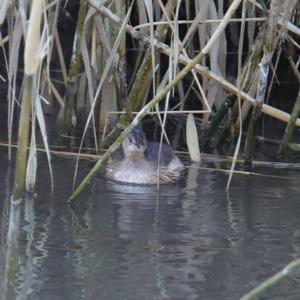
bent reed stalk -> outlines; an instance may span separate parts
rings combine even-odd
[[[300,268],[300,259],[297,259],[291,262],[280,271],[269,278],[263,282],[255,288],[248,293],[241,297],[240,300],[252,300],[256,299],[262,295],[265,292],[274,286],[284,278],[291,275],[291,273],[295,272],[296,270]]]

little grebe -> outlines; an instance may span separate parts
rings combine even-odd
[[[159,143],[149,143],[147,144],[145,135],[143,131],[140,127],[135,127],[123,142],[121,147],[112,156],[106,167],[106,176],[109,178],[120,182],[136,184],[157,184],[158,168]],[[172,148],[168,145],[162,143],[159,168],[159,184],[175,183],[179,178],[181,171],[185,168],[178,157],[174,155]]]

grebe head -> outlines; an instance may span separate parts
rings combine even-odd
[[[146,148],[146,138],[144,133],[141,127],[135,127],[129,134],[127,138],[126,137],[122,144],[124,151],[125,156],[130,156],[139,154],[143,154]]]

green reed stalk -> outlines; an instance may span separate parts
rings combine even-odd
[[[287,149],[292,137],[294,128],[295,128],[295,124],[297,119],[300,114],[300,88],[298,94],[298,95],[292,111],[291,116],[286,127],[284,135],[279,150],[279,155],[284,155],[286,158]],[[297,68],[297,67],[293,61],[292,57],[288,57],[291,66],[293,69],[294,73],[298,80],[298,81],[300,85],[300,73]]]
[[[253,300],[258,298],[259,297],[266,291],[275,285],[284,278],[289,276],[290,278],[291,273],[300,268],[300,259],[296,259],[290,263],[283,269],[266,280],[259,285],[248,293],[239,299],[242,300]]]
[[[263,105],[259,104],[255,106],[254,105],[252,112],[250,122],[248,128],[246,139],[244,152],[245,160],[245,165],[251,165],[252,161],[253,150],[255,142],[255,135],[256,131],[257,123],[262,113],[262,106]]]
[[[279,152],[279,154],[286,156],[286,152],[287,148],[292,136],[294,128],[295,128],[295,123],[300,114],[300,90],[299,90],[296,102],[295,103],[292,111],[291,116],[285,130],[284,137],[283,137],[281,146]]]
[[[15,175],[13,193],[14,200],[20,200],[24,191],[26,172],[27,159],[30,124],[31,108],[33,89],[33,78],[37,70],[40,63],[40,59],[38,51],[40,35],[40,26],[44,1],[38,0],[34,0],[32,4],[28,26],[24,55],[24,86],[21,109],[21,114],[19,122],[18,140],[18,144],[15,169]]]
[[[86,16],[87,6],[85,1],[81,0],[78,14],[75,34],[74,39],[74,45],[68,75],[68,85],[66,88],[65,96],[64,119],[64,133],[69,135],[74,126],[72,122],[72,118],[75,112],[75,97],[76,93],[73,91],[77,90],[76,84],[76,80],[81,68],[82,64],[82,57],[80,47],[83,31],[84,21]]]
[[[28,146],[30,125],[31,107],[32,92],[33,80],[33,76],[25,75],[24,78],[24,87],[22,100],[21,113],[19,122],[18,141],[18,145],[16,158],[15,175],[13,194],[15,200],[21,199],[24,191],[26,171],[27,162]]]

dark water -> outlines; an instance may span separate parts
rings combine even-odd
[[[237,299],[268,277],[278,271],[300,254],[300,182],[298,173],[289,171],[257,170],[295,178],[285,179],[238,175],[234,177],[230,193],[225,192],[227,175],[200,169],[195,166],[188,167],[185,179],[178,185],[163,187],[158,194],[154,187],[127,186],[114,183],[98,178],[89,190],[83,194],[75,205],[70,206],[66,201],[71,189],[73,160],[55,159],[53,163],[55,180],[55,193],[52,199],[46,163],[41,168],[37,198],[28,198],[20,205],[11,210],[9,200],[11,176],[9,169],[5,163],[6,155],[3,150],[0,165],[1,187],[0,271],[1,293],[3,299],[42,299],[46,300],[71,299],[137,299]],[[299,273],[285,279],[260,299],[300,299]],[[9,226],[9,215],[14,222]]]

